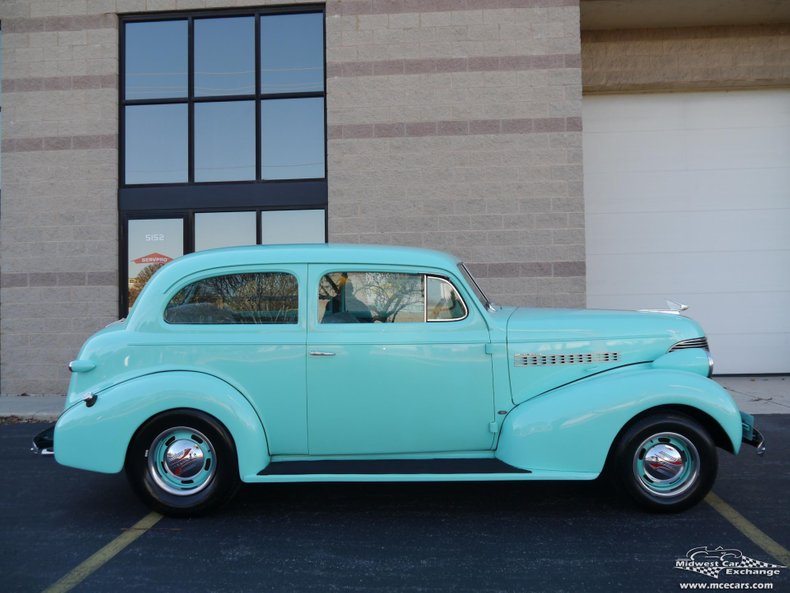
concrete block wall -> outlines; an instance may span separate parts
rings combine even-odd
[[[609,30],[582,31],[583,84],[585,93],[634,92],[787,87],[790,83],[790,24],[673,28],[659,29]]]
[[[89,10],[89,2],[42,2],[8,1],[0,3],[3,36],[2,155],[2,197],[0,216],[0,389],[4,393],[62,393],[69,378],[66,363],[74,357],[84,337],[117,317],[117,71],[118,40],[116,15]]]
[[[461,2],[442,0],[348,1],[327,3],[327,79],[329,202],[329,237],[333,242],[386,243],[422,246],[450,251],[466,260],[495,301],[512,304],[547,306],[583,306],[585,301],[585,269],[581,139],[581,84],[578,3],[574,0],[472,0]]]

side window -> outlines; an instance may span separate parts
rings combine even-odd
[[[319,285],[319,299],[318,318],[321,323],[375,323],[424,322],[424,275],[415,274],[380,272],[335,272],[323,276]]]
[[[291,274],[279,272],[268,272],[264,273],[248,273],[224,275],[203,279],[185,286],[171,299],[166,308],[164,316],[166,322],[174,324],[296,324],[298,320],[298,288],[296,278]]]
[[[467,315],[468,311],[464,302],[453,285],[445,279],[429,276],[427,280],[426,311],[426,321],[451,321],[464,319]]]

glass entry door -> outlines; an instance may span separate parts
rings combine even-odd
[[[128,258],[127,269],[127,290],[128,306],[130,309],[143,287],[154,272],[166,263],[183,255],[185,250],[184,239],[184,218],[171,218],[134,219],[128,221],[127,240],[127,254]]]

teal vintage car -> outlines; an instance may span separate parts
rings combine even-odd
[[[55,457],[60,464],[100,472],[125,472],[137,493],[154,509],[176,516],[206,512],[229,500],[241,483],[357,481],[593,480],[604,472],[643,506],[656,511],[680,511],[696,503],[710,490],[717,472],[717,447],[737,454],[743,442],[761,446],[762,439],[749,415],[741,413],[726,391],[709,379],[713,363],[700,325],[676,312],[630,312],[517,308],[491,304],[461,261],[447,254],[427,250],[386,246],[294,245],[229,248],[191,254],[163,266],[147,284],[127,317],[90,336],[74,361],[66,405],[54,430]]]

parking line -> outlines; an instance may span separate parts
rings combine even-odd
[[[712,491],[706,496],[705,501],[749,539],[784,566],[790,567],[790,552],[780,544],[762,531],[731,506],[714,493]]]
[[[110,560],[156,524],[163,516],[153,511],[84,561],[44,591],[43,593],[65,593],[73,588]]]

